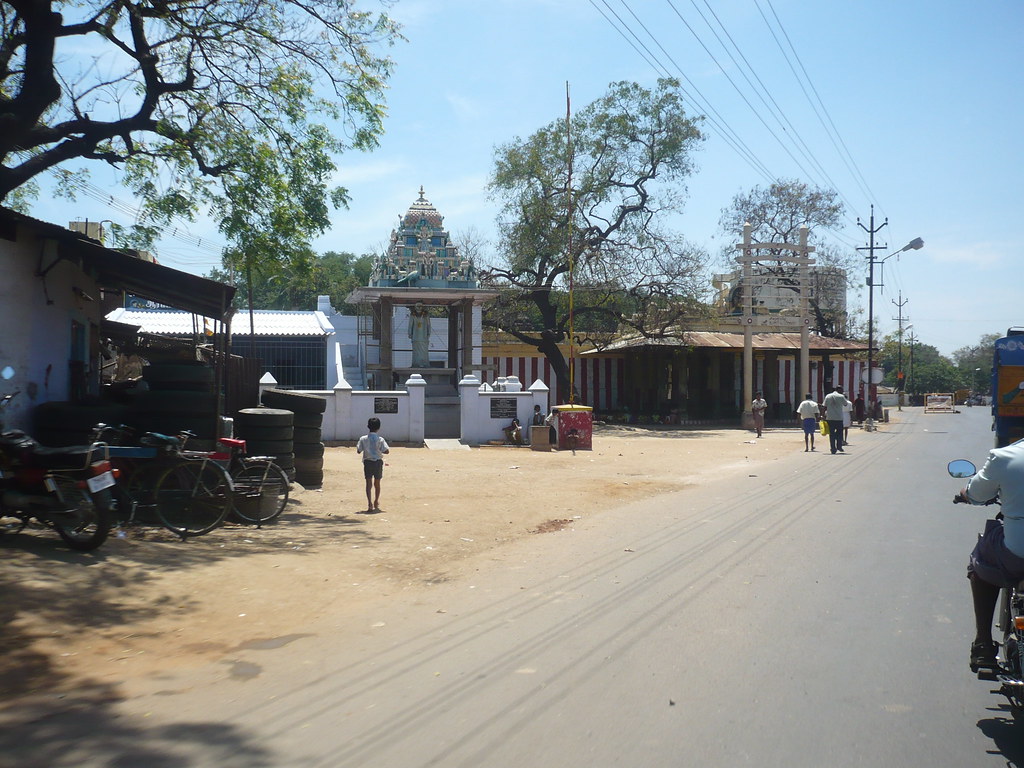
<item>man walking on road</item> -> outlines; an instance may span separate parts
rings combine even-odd
[[[832,455],[838,452],[843,453],[843,415],[847,401],[842,386],[836,386],[833,392],[826,396],[824,400],[825,412],[825,418],[828,423],[830,447]]]
[[[814,451],[814,439],[817,428],[817,418],[819,414],[819,408],[817,403],[811,399],[811,393],[806,393],[805,398],[798,406],[796,411],[797,415],[801,418],[805,442],[805,452]]]

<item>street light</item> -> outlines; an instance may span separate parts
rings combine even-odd
[[[868,251],[869,272],[868,276],[869,298],[869,308],[868,323],[869,339],[867,380],[869,415],[866,425],[868,431],[872,431],[874,427],[874,415],[877,409],[877,399],[873,371],[873,339],[874,335],[873,310],[874,275],[874,267],[876,263],[880,264],[895,255],[911,250],[917,250],[923,247],[924,243],[923,239],[919,237],[915,238],[902,248],[889,254],[880,260],[874,259],[874,251],[886,247],[882,245],[875,245],[874,235],[887,225],[887,218],[877,229],[874,224],[873,204],[871,207],[870,228],[864,226],[858,218],[857,224],[869,234],[869,246],[856,249]]]

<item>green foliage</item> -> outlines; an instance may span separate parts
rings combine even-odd
[[[65,167],[73,160],[100,161],[120,170],[122,180],[143,202],[140,224],[155,228],[175,217],[193,218],[199,211],[212,211],[237,251],[252,266],[303,259],[309,239],[327,228],[329,207],[346,204],[346,190],[331,185],[336,156],[347,149],[372,150],[383,130],[383,96],[393,63],[377,51],[401,38],[396,25],[384,14],[371,14],[348,0],[209,0],[200,4],[176,0],[148,3],[126,3],[113,0],[10,2],[2,4],[3,42],[0,46],[0,200],[23,198],[32,180],[49,170],[60,170],[72,195],[75,172]],[[70,45],[91,50],[89,58],[57,57],[57,49]],[[109,57],[109,67],[94,66],[103,57]]]
[[[374,256],[339,252],[328,252],[320,256],[308,251],[284,264],[273,261],[258,265],[252,270],[253,286],[253,308],[272,310],[311,310],[317,308],[317,296],[328,295],[331,299],[331,305],[342,313],[346,309],[345,299],[355,288],[367,285]],[[237,286],[234,304],[238,310],[249,307],[245,270],[232,269],[229,261],[223,269],[214,269],[206,277]]]
[[[583,108],[571,118],[571,141],[564,120],[556,120],[524,140],[520,138],[498,148],[489,190],[504,203],[499,223],[500,249],[494,265],[481,271],[482,282],[502,290],[499,300],[488,305],[484,325],[500,328],[544,352],[560,375],[567,369],[557,345],[569,332],[568,289],[573,280],[573,331],[630,329],[647,336],[667,333],[698,304],[697,298],[706,290],[705,255],[676,234],[661,230],[661,218],[682,208],[682,182],[694,170],[691,155],[702,139],[697,120],[686,116],[678,81],[662,79],[653,91],[629,82],[613,83],[605,96]]]
[[[953,392],[958,389],[971,388],[970,377],[964,371],[943,355],[932,345],[911,342],[911,336],[905,332],[901,350],[898,334],[887,334],[881,344],[875,363],[885,371],[884,386],[897,387],[897,372],[902,369],[905,376],[905,391],[910,393]]]

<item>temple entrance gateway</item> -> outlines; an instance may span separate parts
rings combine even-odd
[[[458,382],[464,377],[481,371],[481,305],[497,295],[496,291],[478,288],[473,260],[462,258],[443,226],[443,217],[425,197],[421,186],[419,197],[400,220],[390,239],[388,250],[375,261],[368,286],[354,290],[347,301],[367,307],[370,327],[361,342],[361,359],[364,381],[368,390],[396,390],[414,373],[425,379],[425,437],[459,437]]]

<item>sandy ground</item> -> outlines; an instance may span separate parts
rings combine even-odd
[[[367,514],[361,464],[352,446],[326,450],[324,490],[296,489],[279,522],[260,528],[230,524],[203,537],[182,542],[159,528],[133,526],[116,532],[100,550],[84,555],[67,551],[55,534],[41,530],[10,537],[2,543],[0,633],[5,651],[0,658],[0,710],[26,696],[49,697],[92,690],[114,697],[125,683],[169,667],[194,666],[224,657],[244,644],[294,634],[326,615],[337,616],[396,594],[463,577],[481,566],[496,567],[504,543],[572,526],[577,519],[601,514],[624,503],[683,488],[726,474],[743,476],[757,465],[804,449],[802,436],[795,430],[766,430],[763,440],[740,430],[706,430],[596,425],[593,451],[536,452],[519,446],[446,451],[393,447],[385,471],[380,514]]]

